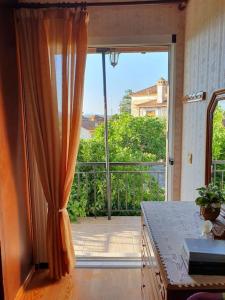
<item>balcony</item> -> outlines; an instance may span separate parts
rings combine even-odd
[[[117,260],[117,264],[122,260],[127,262],[139,260],[141,256],[140,249],[141,230],[140,209],[140,201],[163,201],[165,198],[165,163],[157,162],[114,162],[110,163],[110,195],[108,192],[106,176],[106,167],[104,162],[88,162],[86,163],[78,163],[70,202],[76,203],[79,214],[77,221],[72,224],[72,230],[75,253],[78,261],[87,260],[92,260],[101,261],[103,258],[109,261]],[[214,160],[212,163],[212,174],[213,182],[222,188],[225,188],[225,161]],[[108,222],[107,215],[112,214],[112,220]]]
[[[141,232],[140,201],[163,201],[165,198],[165,163],[157,162],[116,162],[110,163],[110,191],[107,186],[105,162],[89,162],[87,163],[78,163],[70,201],[70,205],[75,204],[79,215],[77,221],[72,224],[72,230],[74,247],[78,264],[83,266],[82,261],[89,262],[90,267],[90,261],[96,266],[101,266],[106,264],[107,266],[120,265],[139,266],[141,255],[140,248]],[[109,222],[107,216],[112,215],[112,219]]]
[[[110,192],[107,186],[106,175],[106,169],[105,162],[88,162],[86,163],[78,163],[71,196],[71,201],[75,201],[79,207],[81,207],[86,210],[87,216],[107,215],[110,212],[115,215],[135,215],[140,213],[140,201],[163,201],[165,198],[165,162],[114,162],[110,163]]]
[[[141,251],[141,216],[113,216],[110,221],[105,217],[99,217],[95,218],[91,217],[82,218],[76,223],[72,223],[72,233],[75,253],[76,255],[77,266],[91,265],[97,267],[107,266],[108,267],[113,267],[114,265],[123,267],[127,266],[140,267]]]

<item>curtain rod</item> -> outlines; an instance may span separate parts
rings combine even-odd
[[[16,3],[15,6],[16,9],[26,8],[35,9],[56,8],[67,8],[88,7],[98,7],[117,6],[121,6],[144,5],[165,4],[173,4],[177,3],[178,4],[178,8],[181,10],[185,8],[187,3],[187,0],[142,0],[138,1],[124,1],[118,2],[120,1],[108,2],[77,2],[73,3],[69,2],[47,3],[40,3],[24,2]]]

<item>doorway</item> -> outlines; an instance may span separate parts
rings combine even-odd
[[[169,48],[165,47],[160,50],[146,47],[138,48],[127,48],[112,48],[90,49],[87,61],[86,81],[81,136],[81,141],[76,172],[69,207],[75,222],[72,226],[76,256],[89,261],[108,257],[113,261],[140,261],[140,241],[141,235],[140,208],[140,202],[149,200],[156,201],[163,201],[167,199],[166,176],[167,152],[169,148],[167,144],[169,93],[168,71],[169,61]],[[113,66],[109,56],[117,59]],[[106,215],[110,219],[112,215],[112,221],[107,222]],[[151,78],[150,73],[156,73]],[[97,93],[93,88],[97,87]],[[107,171],[109,175],[107,182]]]

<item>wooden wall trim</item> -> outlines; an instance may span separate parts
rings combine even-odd
[[[213,93],[207,109],[206,129],[206,151],[205,170],[205,184],[208,185],[211,181],[211,175],[212,155],[212,145],[213,125],[213,114],[219,100],[225,99],[225,89],[222,89],[218,90]]]

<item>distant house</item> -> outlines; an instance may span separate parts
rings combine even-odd
[[[131,115],[136,116],[151,116],[166,117],[167,115],[168,92],[168,83],[164,78],[160,78],[155,85],[139,91],[132,93],[131,94]]]
[[[91,132],[87,129],[83,127],[81,127],[80,136],[81,139],[90,139],[92,135],[91,136]]]
[[[83,139],[87,139],[91,138],[94,131],[96,127],[104,122],[104,117],[99,115],[84,116],[83,114],[82,119],[81,130],[80,134],[80,138]]]

